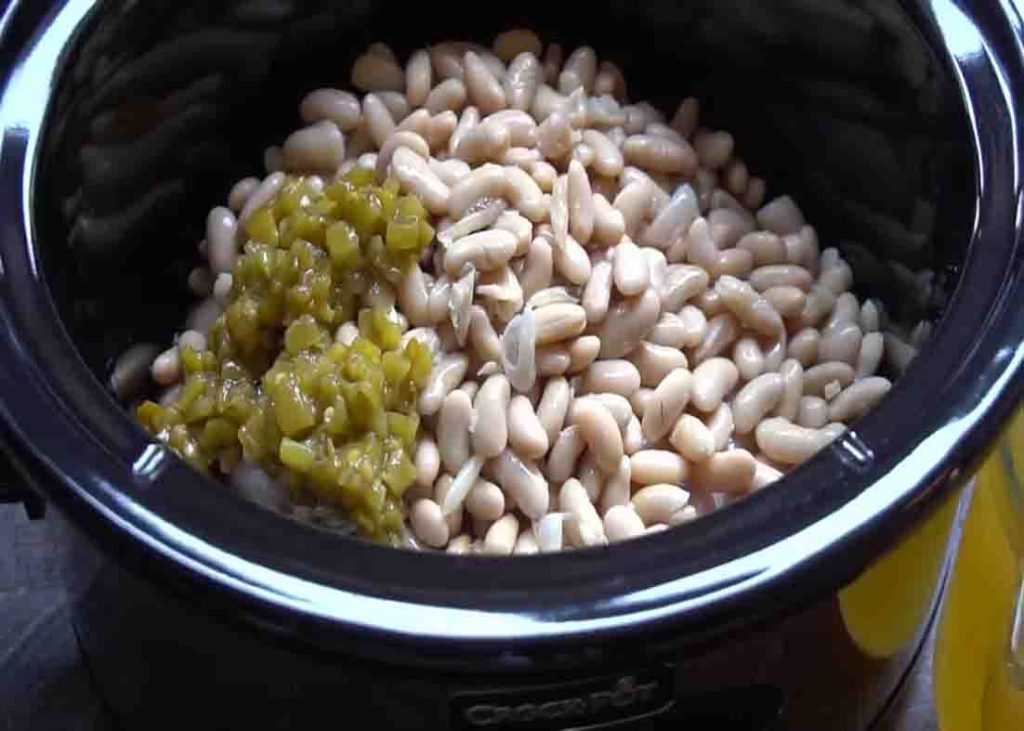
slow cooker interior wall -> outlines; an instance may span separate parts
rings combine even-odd
[[[880,298],[905,328],[939,313],[954,285],[973,219],[974,187],[961,108],[945,72],[896,2],[796,0],[756,3],[734,0],[644,3],[616,0],[579,6],[528,1],[502,6],[453,3],[422,9],[368,2],[226,0],[216,3],[102,1],[67,58],[49,113],[35,195],[37,238],[46,277],[63,317],[89,365],[100,376],[131,341],[168,342],[192,300],[183,282],[199,259],[196,249],[208,208],[222,201],[234,179],[262,170],[262,148],[280,141],[298,125],[297,104],[306,91],[319,86],[347,87],[350,62],[373,40],[386,40],[401,53],[427,41],[464,37],[487,42],[498,31],[522,23],[570,49],[585,41],[624,69],[633,99],[648,99],[670,114],[685,95],[699,96],[705,123],[734,132],[740,154],[753,172],[769,180],[769,194],[792,193],[819,230],[823,246],[838,245],[854,266],[859,291]]]

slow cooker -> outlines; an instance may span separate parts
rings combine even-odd
[[[1007,1],[929,0],[696,0],[669,2],[395,4],[306,0],[14,0],[0,16],[0,124],[0,422],[4,446],[32,489],[76,525],[75,629],[98,689],[123,728],[300,728],[327,721],[351,728],[508,729],[589,728],[864,729],[878,716],[918,651],[943,580],[962,486],[1024,391],[1024,246],[1021,241],[1021,119],[1024,72],[1021,18]],[[853,266],[861,293],[882,300],[892,319],[921,346],[890,395],[837,442],[773,487],[681,528],[608,548],[513,559],[459,557],[394,550],[285,520],[235,496],[192,470],[144,433],[103,385],[112,361],[131,341],[168,341],[188,298],[182,283],[194,260],[204,211],[237,178],[259,168],[263,144],[283,138],[303,92],[320,85],[344,85],[352,59],[373,40],[400,48],[451,38],[488,39],[515,25],[531,26],[569,47],[584,41],[624,68],[637,96],[668,105],[691,92],[705,101],[707,118],[736,134],[751,168],[798,199],[828,245],[837,245]]]

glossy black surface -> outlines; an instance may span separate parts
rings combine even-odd
[[[775,615],[848,580],[926,510],[980,453],[1020,395],[1024,329],[1019,232],[1019,121],[1013,112],[1024,82],[1016,17],[1001,5],[938,0],[908,6],[921,36],[894,3],[736,2],[594,4],[582,26],[577,11],[535,3],[515,4],[517,18],[452,11],[392,23],[394,7],[368,3],[254,2],[31,2],[17,9],[2,46],[12,61],[0,112],[2,116],[0,412],[6,440],[45,491],[127,564],[158,571],[163,580],[209,603],[309,642],[418,663],[459,665],[472,656],[500,668],[543,658],[554,667],[611,644],[560,655],[560,641],[672,630],[695,640]],[[492,31],[539,16],[543,33],[570,44],[583,39],[623,65],[637,95],[668,104],[693,91],[706,99],[708,120],[736,133],[742,155],[779,190],[796,194],[827,244],[839,244],[856,265],[859,281],[909,324],[947,307],[932,340],[888,399],[836,445],[775,487],[687,527],[612,548],[507,562],[401,553],[292,525],[218,490],[145,438],[100,386],[106,365],[131,339],[168,337],[187,299],[181,282],[193,258],[203,213],[238,175],[258,169],[262,146],[289,130],[301,92],[324,81],[345,85],[344,68],[366,41],[381,38],[398,46],[441,37],[489,37]],[[123,114],[128,128],[113,132],[101,123],[109,113]],[[39,94],[54,90],[45,126]]]

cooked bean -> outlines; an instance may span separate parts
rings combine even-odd
[[[756,462],[752,454],[744,449],[731,449],[715,453],[707,459],[694,465],[690,475],[690,483],[694,488],[708,492],[725,493],[731,495],[741,495],[751,491],[756,471]]]
[[[777,417],[770,417],[757,424],[755,435],[757,445],[768,457],[774,461],[786,464],[800,464],[808,459],[828,442],[820,430],[802,427]]]
[[[429,159],[429,147],[426,141],[419,135],[411,131],[397,131],[392,134],[381,148],[377,156],[376,167],[376,174],[379,179],[385,179],[395,151],[400,147],[405,147],[414,152],[424,160]]]
[[[884,345],[884,337],[879,331],[865,333],[861,342],[856,365],[855,378],[861,378],[874,375],[877,371],[883,355]]]
[[[693,385],[693,375],[684,367],[677,367],[660,379],[650,396],[646,407],[642,409],[642,430],[648,442],[655,443],[671,430],[685,408],[690,398]]]
[[[604,478],[604,474],[600,469],[592,452],[588,450],[584,454],[580,462],[577,472],[577,478],[584,487],[591,502],[597,501],[600,497],[603,488]]]
[[[474,400],[475,419],[472,434],[472,442],[475,453],[488,458],[497,456],[505,449],[508,442],[508,413],[511,394],[511,388],[507,377],[502,374],[497,374],[489,377],[480,388]]]
[[[660,294],[662,311],[667,312],[679,312],[686,302],[698,296],[707,289],[709,279],[707,271],[698,266],[683,264],[674,264],[667,267],[664,284],[661,288]]]
[[[405,74],[405,92],[408,103],[413,107],[420,107],[424,105],[432,85],[432,71],[430,58],[427,50],[421,49],[414,52],[407,62]]]
[[[779,371],[784,384],[783,391],[773,415],[784,418],[790,421],[796,421],[803,392],[803,368],[799,362],[794,359],[784,361]]]
[[[613,280],[618,291],[627,297],[639,295],[645,291],[650,284],[650,271],[647,260],[639,247],[628,238],[624,238],[613,250]]]
[[[534,223],[538,223],[546,219],[548,215],[548,204],[541,189],[530,175],[518,167],[506,166],[504,170],[506,181],[506,189],[510,202],[527,218]]]
[[[729,348],[739,335],[740,329],[738,321],[732,314],[726,312],[715,316],[708,320],[706,332],[703,340],[693,352],[693,361],[698,364],[708,359],[721,355]]]
[[[641,385],[652,388],[657,386],[667,374],[678,368],[686,368],[688,364],[686,357],[679,349],[656,345],[644,340],[629,354],[628,359],[636,366],[641,375]]]
[[[238,181],[231,189],[228,196],[228,207],[232,212],[237,213],[243,208],[248,199],[258,187],[260,183],[259,179],[252,177],[245,177]]]
[[[756,338],[745,336],[736,341],[732,350],[732,359],[735,363],[739,372],[740,380],[745,382],[752,380],[765,371],[765,356],[760,344]]]
[[[776,198],[758,210],[756,215],[758,223],[761,227],[779,235],[797,233],[805,223],[803,215],[791,197],[786,195]]]
[[[544,193],[551,193],[557,180],[558,174],[554,167],[545,161],[542,160],[537,162],[532,163],[529,170],[530,175]]]
[[[483,547],[483,554],[507,556],[511,555],[519,533],[519,527],[518,520],[514,514],[509,513],[496,521],[489,527],[484,538]]]
[[[625,299],[611,307],[596,333],[601,340],[601,358],[617,358],[631,351],[638,343],[644,339],[656,323],[661,311],[660,297],[650,288],[638,297]]]
[[[683,483],[687,475],[687,463],[680,455],[670,451],[653,449],[643,449],[630,456],[631,468],[631,479],[634,484],[647,485],[664,483],[676,485]]]
[[[634,414],[629,400],[620,395],[611,393],[595,393],[582,396],[574,400],[570,407],[569,420],[572,421],[574,417],[573,406],[578,402],[586,400],[596,402],[609,411],[620,429],[624,429]]]
[[[413,460],[416,470],[416,484],[422,487],[429,487],[435,482],[440,468],[441,459],[439,450],[434,440],[429,435],[422,435],[417,442]]]
[[[507,101],[502,85],[477,53],[467,50],[463,57],[464,81],[468,95],[472,102],[478,106],[483,114],[490,114],[506,107]]]
[[[556,484],[563,482],[571,477],[575,470],[576,464],[586,445],[579,427],[575,425],[569,425],[562,429],[554,440],[547,460],[546,475],[549,481]]]
[[[581,335],[586,326],[586,313],[581,306],[568,303],[560,303],[545,306],[535,310],[534,315],[536,319],[536,341],[539,346],[558,342]]]
[[[419,410],[422,415],[429,415],[435,413],[439,410],[444,399],[463,379],[469,364],[467,356],[461,353],[445,354],[435,364],[428,384],[421,394],[419,401]]]
[[[829,288],[817,283],[812,286],[803,310],[799,318],[799,323],[805,327],[815,327],[833,308],[835,301],[835,296]]]
[[[223,207],[215,207],[209,212],[206,222],[206,240],[208,248],[208,256],[211,271],[215,274],[231,272],[234,266],[236,255],[236,245],[237,223],[235,216],[230,209]]]
[[[699,115],[699,104],[698,100],[692,97],[688,97],[681,102],[670,123],[670,127],[685,138],[689,138],[697,130]]]
[[[777,481],[783,477],[783,473],[779,470],[759,459],[755,459],[755,472],[750,486],[752,491],[757,491]]]
[[[577,160],[572,160],[569,165],[567,179],[567,191],[568,221],[570,233],[580,244],[585,244],[589,241],[593,231],[594,221],[594,210],[593,195],[586,171],[581,163]]]
[[[602,471],[608,474],[614,473],[623,455],[622,440],[618,425],[608,409],[595,400],[587,399],[578,399],[574,405],[574,423],[579,427],[582,436]]]
[[[601,511],[604,515],[614,506],[624,506],[628,504],[631,493],[631,466],[630,457],[623,455],[615,472],[607,477],[601,497]]]
[[[269,203],[279,193],[285,182],[286,176],[280,172],[276,172],[267,176],[251,194],[246,201],[237,219],[239,224],[243,224],[255,212]]]
[[[765,373],[748,383],[737,393],[732,402],[732,411],[736,433],[746,434],[752,431],[757,425],[771,410],[775,408],[782,396],[785,385],[783,377],[777,373]]]
[[[573,341],[568,347],[568,353],[570,361],[567,372],[571,374],[579,373],[588,368],[596,359],[600,350],[600,340],[595,336],[581,336]]]
[[[669,440],[672,445],[683,457],[692,462],[701,462],[710,458],[715,452],[717,447],[714,433],[706,425],[693,415],[684,413],[678,419],[672,429]]]
[[[182,371],[182,365],[179,351],[177,347],[171,347],[160,354],[153,360],[150,370],[154,382],[162,386],[170,386],[176,383],[181,379]]]
[[[448,542],[449,534],[448,526],[438,504],[431,499],[420,499],[414,503],[410,511],[410,523],[414,534],[419,541],[433,548],[441,548]]]
[[[437,443],[444,466],[451,473],[457,473],[470,456],[470,435],[474,420],[473,402],[467,393],[459,389],[455,389],[446,396],[441,406],[436,429]]]
[[[813,278],[810,272],[803,267],[790,264],[760,266],[751,273],[749,279],[750,284],[757,290],[761,292],[773,287],[786,286],[796,287],[804,291],[809,291],[813,282]]]
[[[487,161],[501,161],[505,153],[511,145],[511,138],[508,130],[504,125],[494,122],[483,122],[469,128],[461,137],[457,138],[453,135],[452,139],[456,141],[455,155],[471,164],[477,164]]]
[[[549,442],[547,434],[536,413],[530,401],[526,396],[516,395],[510,403],[508,414],[508,437],[512,448],[523,457],[530,459],[539,459],[547,453]]]
[[[492,461],[493,475],[497,482],[525,515],[534,520],[542,518],[549,509],[549,491],[547,482],[533,463],[520,459],[512,450],[506,450]]]
[[[357,127],[362,115],[362,110],[358,99],[351,93],[335,89],[323,88],[309,93],[302,101],[300,105],[300,116],[306,123],[314,123],[326,120],[332,121],[344,132],[352,131]]]
[[[788,346],[788,356],[798,361],[806,368],[813,366],[818,360],[820,333],[814,328],[805,328],[790,339]]]
[[[828,361],[814,366],[807,369],[804,374],[804,394],[811,395],[820,395],[827,384],[836,380],[843,389],[854,381],[854,370],[848,363],[836,361]]]
[[[840,295],[849,290],[852,285],[853,277],[852,270],[846,262],[841,260],[836,265],[822,271],[818,280],[818,284],[829,291],[835,296]]]
[[[680,310],[679,315],[685,334],[685,338],[683,342],[684,347],[694,347],[700,344],[704,339],[707,333],[708,325],[708,321],[704,313],[697,307],[690,305],[686,305]]]
[[[625,540],[639,536],[644,533],[644,524],[634,508],[628,505],[613,505],[605,512],[603,523],[605,534],[610,542]]]
[[[828,417],[831,422],[844,422],[853,420],[858,418],[871,409],[888,393],[892,386],[891,382],[887,378],[874,376],[864,378],[849,385],[832,401],[828,408]]]
[[[546,384],[537,407],[537,417],[546,433],[549,444],[553,444],[563,427],[572,397],[572,390],[567,380],[563,378],[552,378]]]
[[[649,342],[658,345],[682,349],[687,343],[687,332],[685,324],[680,316],[671,312],[664,312],[655,325],[648,337]]]
[[[586,393],[614,393],[628,398],[641,387],[641,376],[635,365],[627,360],[615,359],[595,361],[583,374],[580,389]]]
[[[847,427],[841,423],[832,422],[819,430],[820,434],[826,445],[834,441],[843,435],[847,431]]]
[[[582,298],[582,305],[584,309],[587,323],[597,323],[603,320],[608,311],[611,294],[613,274],[612,264],[607,261],[601,261],[594,265],[590,278],[585,287]]]
[[[585,249],[571,236],[567,236],[564,245],[560,248],[556,245],[553,250],[554,266],[564,278],[574,285],[582,285],[587,282],[591,274],[591,260]]]
[[[868,333],[877,332],[880,328],[880,324],[881,320],[880,311],[874,300],[868,299],[862,304],[859,316],[859,323],[863,332]]]
[[[795,421],[798,425],[809,428],[821,428],[828,422],[829,412],[829,403],[824,399],[817,396],[802,396],[799,401],[798,412]]]
[[[559,491],[559,507],[562,512],[569,514],[564,526],[566,536],[573,545],[580,547],[603,544],[607,542],[604,531],[603,522],[592,504],[586,491],[582,484],[577,479],[567,479]]]
[[[649,216],[652,209],[652,204],[656,186],[648,179],[637,179],[623,185],[613,201],[613,207],[620,212],[623,218],[626,233],[632,235],[636,234],[640,226]]]
[[[862,333],[859,325],[851,321],[840,320],[825,327],[821,332],[821,338],[819,346],[819,359],[823,361],[840,361],[856,365],[860,351]]]
[[[593,167],[596,174],[611,178],[617,177],[622,171],[624,164],[623,156],[618,147],[601,131],[593,129],[583,130],[582,137],[583,142],[593,149],[594,155]]]
[[[390,162],[392,172],[402,188],[418,197],[427,209],[436,214],[442,214],[448,210],[451,190],[433,171],[424,159],[407,147],[399,147],[394,151]]]
[[[715,285],[724,305],[746,326],[766,336],[774,336],[783,330],[783,325],[779,314],[771,304],[747,283],[727,275],[719,278]]]
[[[380,148],[395,131],[396,125],[390,112],[379,97],[375,94],[367,94],[363,100],[363,117],[366,125],[366,129],[376,146]]]
[[[763,292],[764,297],[783,318],[792,318],[800,315],[806,304],[806,295],[801,289],[791,286],[778,286],[769,288]]]
[[[562,513],[556,512],[544,516],[533,525],[540,552],[549,552],[561,550],[563,546],[563,527],[566,516]]]
[[[659,524],[667,524],[672,515],[683,508],[689,501],[689,493],[675,484],[654,483],[640,489],[633,496],[631,505],[643,523],[648,526]]]
[[[465,85],[459,78],[449,78],[442,81],[433,88],[428,95],[425,104],[426,108],[430,113],[435,115],[448,110],[458,112],[464,107],[467,99],[467,93]]]
[[[785,264],[787,260],[785,247],[781,238],[777,235],[767,231],[755,231],[743,235],[737,243],[737,248],[744,249],[752,254],[755,267]]]
[[[731,360],[719,357],[713,357],[699,364],[693,371],[693,381],[691,395],[692,402],[696,408],[704,412],[710,412],[716,410],[723,399],[735,386],[739,378],[738,370]]]
[[[733,248],[743,236],[752,232],[754,227],[753,222],[745,211],[742,215],[733,209],[727,208],[716,208],[707,213],[709,230],[712,239],[720,250]],[[752,264],[753,260],[753,254],[743,248],[739,251],[745,251]],[[717,191],[725,195],[722,191]]]
[[[542,81],[542,70],[536,54],[525,50],[512,59],[506,74],[503,84],[505,96],[508,104],[511,108],[525,111],[530,110],[536,95],[538,88]]]
[[[715,450],[720,450],[725,449],[734,432],[734,424],[731,407],[728,403],[722,403],[706,420],[706,424],[714,440]]]
[[[701,166],[710,170],[716,170],[725,166],[731,158],[734,147],[734,141],[732,135],[723,131],[699,133],[694,138],[694,148]]]
[[[692,147],[687,143],[682,144],[659,136],[640,134],[634,134],[626,139],[621,148],[625,162],[656,172],[680,174],[688,177],[693,175],[697,167],[697,157]]]
[[[510,232],[498,229],[491,229],[485,231],[474,233],[452,242],[446,251],[444,264],[446,272],[451,276],[457,276],[468,262],[479,271],[494,270],[506,265],[515,252],[517,244],[515,236]]]
[[[539,553],[539,546],[536,538],[531,529],[525,528],[520,533],[516,541],[512,551],[513,555],[533,555]]]

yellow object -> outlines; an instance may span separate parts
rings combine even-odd
[[[1010,638],[1018,601],[1024,563],[1024,485],[1019,480],[1024,464],[1024,412],[1018,412],[1002,442],[978,472],[972,505],[964,527],[961,545],[946,598],[936,647],[934,677],[937,710],[941,731],[1012,731],[1024,728],[1024,685],[1011,672]]]
[[[851,637],[860,649],[872,657],[884,659],[895,655],[906,647],[925,624],[935,595],[959,498],[955,493],[949,497],[943,506],[919,525],[895,547],[874,563],[853,582],[839,592],[840,611]]]

